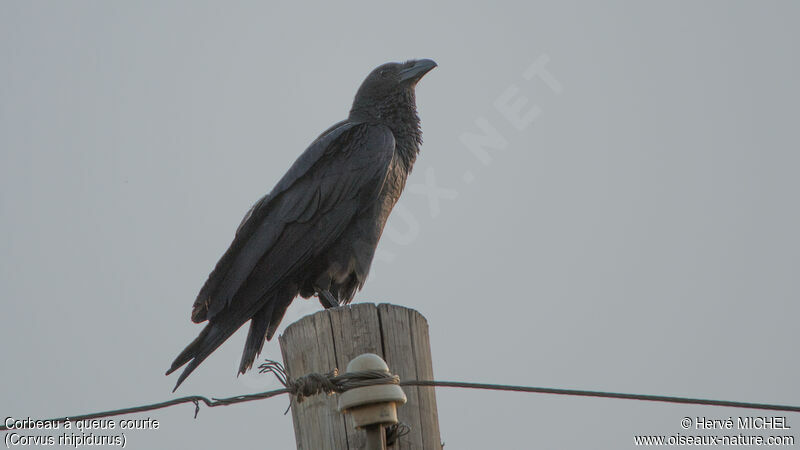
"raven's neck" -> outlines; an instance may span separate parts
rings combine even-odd
[[[396,153],[406,170],[410,172],[416,159],[422,139],[422,135],[419,118],[416,110],[414,90],[400,93],[379,103],[371,105],[362,105],[368,107],[354,107],[350,113],[350,119],[381,123],[389,127],[394,136],[396,145]]]

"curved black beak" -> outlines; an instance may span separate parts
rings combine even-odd
[[[416,60],[412,62],[411,66],[403,69],[399,71],[400,81],[417,81],[428,72],[437,66],[436,62],[430,59],[422,59],[420,60]]]

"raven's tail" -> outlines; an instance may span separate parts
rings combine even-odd
[[[264,344],[265,338],[270,322],[271,315],[274,308],[274,302],[269,302],[258,311],[252,318],[242,357],[239,368],[239,373],[244,374],[252,365],[256,357],[262,350]]]
[[[190,343],[178,356],[172,364],[166,375],[170,374],[188,362],[189,364],[184,370],[179,377],[173,391],[174,392],[180,385],[196,368],[201,363],[229,337],[240,327],[236,326],[226,327],[224,325],[215,323],[208,323],[195,340]]]
[[[244,373],[251,367],[256,357],[261,351],[265,340],[271,339],[296,293],[289,289],[279,289],[274,292],[263,297],[264,302],[257,302],[263,306],[254,313],[248,314],[246,310],[240,311],[226,311],[211,320],[201,332],[178,356],[172,364],[166,375],[170,374],[185,364],[189,363],[179,377],[173,391],[174,392],[187,377],[215,350],[248,320],[252,319],[241,361],[239,372]]]
[[[252,318],[248,334],[239,369],[239,374],[244,374],[247,370],[251,368],[257,355],[261,353],[265,340],[271,340],[287,309],[296,294],[290,291],[282,290],[263,306]]]

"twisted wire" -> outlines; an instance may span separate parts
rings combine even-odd
[[[714,406],[790,412],[800,412],[800,406],[680,397],[581,390],[464,382],[425,380],[400,380],[398,376],[382,371],[372,370],[341,374],[335,369],[324,374],[310,373],[292,380],[282,365],[275,361],[268,360],[260,367],[260,373],[272,373],[284,387],[276,390],[224,398],[209,398],[202,396],[188,396],[150,404],[81,415],[75,415],[42,420],[57,423],[95,419],[155,410],[189,402],[195,405],[194,414],[196,418],[202,403],[208,407],[226,406],[233,404],[270,398],[283,394],[290,394],[299,402],[312,395],[340,393],[356,388],[384,384],[394,384],[402,386],[433,387],[449,387],[577,396],[647,401]],[[399,437],[408,433],[408,425],[399,424],[391,431]],[[0,431],[6,431],[10,429],[2,424]]]

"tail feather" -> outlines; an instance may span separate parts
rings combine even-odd
[[[294,296],[292,295],[285,298],[280,298],[276,299],[276,304],[272,312],[271,320],[269,321],[269,325],[266,336],[266,340],[271,340],[271,339],[276,331],[284,316],[286,311],[293,300]]]
[[[260,353],[263,348],[268,327],[269,327],[273,309],[276,302],[268,302],[265,306],[260,309],[252,318],[248,334],[242,356],[238,373],[243,374],[250,368],[251,368],[256,357]]]
[[[166,371],[165,375],[169,375],[192,359],[197,350],[197,347],[201,345],[208,335],[212,327],[212,324],[208,323],[201,332],[176,358],[171,365],[171,367]]]
[[[176,370],[188,362],[189,363],[179,377],[173,390],[173,393],[189,375],[215,350],[245,322],[238,324],[224,323],[229,321],[222,321],[223,323],[209,323],[195,340],[191,342],[176,359],[170,368],[166,373],[168,375]]]
[[[218,347],[235,332],[238,327],[230,327],[226,328],[210,323],[203,330],[200,334],[178,357],[167,372],[167,376],[183,365],[189,363],[178,378],[172,391],[175,392],[184,380]]]
[[[239,373],[244,373],[251,367],[256,357],[262,350],[265,339],[270,340],[284,315],[286,310],[296,294],[296,289],[284,286],[261,298],[260,302],[255,302],[246,309],[225,311],[210,321],[197,337],[180,353],[166,373],[168,375],[187,363],[189,364],[180,375],[173,391],[174,392],[189,375],[215,350],[248,320],[252,319],[239,369]]]
[[[271,340],[283,317],[288,307],[291,303],[296,295],[296,289],[290,286],[279,289],[253,317],[248,335],[239,370],[241,374],[245,373],[253,364],[257,355],[261,353],[265,341]]]

